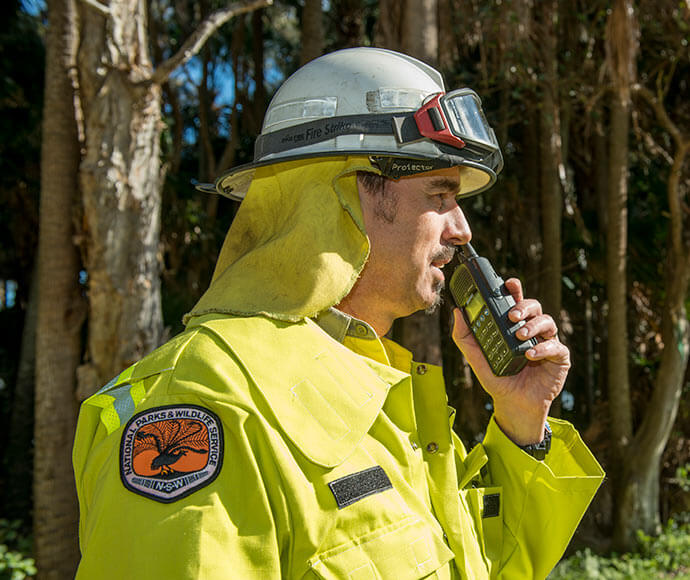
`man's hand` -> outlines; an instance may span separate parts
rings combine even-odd
[[[493,399],[495,420],[501,429],[512,441],[521,446],[541,442],[544,434],[544,424],[552,402],[562,390],[570,365],[569,349],[558,340],[556,324],[550,316],[543,314],[541,304],[536,300],[524,298],[520,280],[512,278],[505,282],[506,287],[517,303],[509,313],[509,317],[514,323],[522,320],[526,322],[517,333],[517,338],[521,340],[536,337],[540,342],[525,354],[529,362],[516,376],[495,377],[479,346],[467,325],[459,309],[454,310],[453,339],[466,358],[483,387]]]

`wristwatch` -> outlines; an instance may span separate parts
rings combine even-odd
[[[522,450],[529,454],[536,459],[542,461],[544,460],[551,447],[552,433],[548,422],[545,422],[545,427],[543,440],[539,443],[531,444],[523,446],[519,446]]]

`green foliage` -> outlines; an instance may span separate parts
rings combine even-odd
[[[690,492],[690,464],[686,464],[682,466],[678,466],[676,470],[675,477],[671,482],[676,484],[685,492]]]
[[[621,555],[600,556],[595,554],[588,548],[562,561],[549,576],[550,580],[586,579],[591,580],[625,580],[630,579],[641,580],[663,578],[690,579],[690,522],[681,523],[670,520],[660,535],[653,537],[638,531],[638,551]]]
[[[21,529],[22,525],[19,520],[10,521],[6,519],[0,519],[0,580],[22,580],[26,578],[32,578],[37,572],[33,558],[29,556],[32,550],[32,546],[31,539],[22,533]]]

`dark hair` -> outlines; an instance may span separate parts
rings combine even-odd
[[[380,195],[384,193],[386,181],[389,179],[386,177],[372,172],[358,171],[357,174],[358,181],[364,186],[368,193],[376,195]]]
[[[392,180],[384,176],[370,172],[358,171],[357,176],[358,184],[365,189],[364,193],[375,198],[374,214],[379,218],[390,223],[394,221],[397,214],[398,196],[387,187],[388,182]]]

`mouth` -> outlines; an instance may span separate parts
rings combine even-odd
[[[455,248],[451,246],[448,246],[431,256],[432,258],[430,265],[433,269],[438,270],[438,274],[442,280],[445,280],[443,269],[447,264],[451,262],[455,254]]]
[[[441,260],[438,260],[430,262],[432,266],[438,269],[442,270],[446,264],[447,265],[450,261],[450,259],[445,259]]]
[[[434,277],[439,277],[442,284],[445,280],[445,276],[443,270],[446,264],[448,264],[449,260],[436,260],[431,263],[432,269],[437,272]]]

